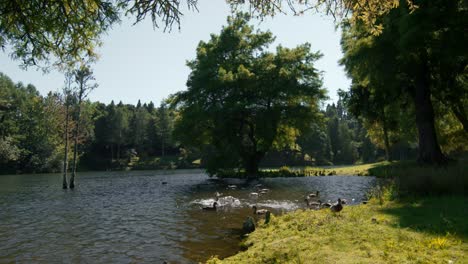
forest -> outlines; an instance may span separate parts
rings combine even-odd
[[[134,105],[112,102],[108,104],[86,100],[82,104],[80,121],[81,125],[78,137],[79,168],[83,170],[153,169],[164,168],[185,168],[204,167],[199,161],[204,154],[197,150],[184,146],[172,136],[175,123],[179,112],[164,101],[158,107],[152,102]],[[5,173],[62,172],[65,146],[65,137],[72,138],[76,125],[76,93],[50,93],[44,96],[40,94],[32,84],[25,85],[20,82],[16,83],[2,73],[0,79],[1,104],[0,143],[1,171]],[[346,112],[342,99],[336,103],[328,104],[320,110],[321,122],[309,124],[310,129],[298,138],[290,148],[272,150],[265,158],[261,165],[277,167],[285,165],[294,166],[345,164],[360,162],[372,162],[386,158],[384,144],[379,141],[379,132],[373,138],[363,124]],[[415,145],[414,140],[392,145],[391,152],[391,159],[403,159],[415,157]],[[67,105],[70,109],[68,135],[65,134],[66,127]],[[72,161],[73,149],[68,147],[68,162]]]

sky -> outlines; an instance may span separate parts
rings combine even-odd
[[[112,29],[103,36],[103,46],[98,49],[100,56],[98,62],[93,65],[94,74],[99,87],[90,94],[89,98],[93,101],[108,103],[112,101],[132,104],[136,104],[140,99],[142,103],[152,101],[157,104],[169,95],[186,89],[186,82],[190,72],[185,61],[194,59],[197,45],[202,40],[207,41],[212,33],[219,34],[222,26],[227,24],[226,19],[230,12],[229,6],[223,1],[212,1],[204,0],[199,2],[198,11],[184,11],[184,15],[181,19],[180,31],[176,25],[171,32],[164,32],[163,28],[153,28],[150,18],[133,26],[133,18],[123,18],[122,23],[114,25]],[[316,67],[323,72],[324,87],[328,89],[328,95],[331,101],[336,101],[337,97],[336,93],[337,89],[348,89],[351,81],[346,77],[343,67],[339,66],[338,61],[342,56],[340,45],[340,31],[336,29],[333,19],[323,14],[306,13],[304,16],[278,15],[272,18],[250,21],[254,26],[262,30],[269,30],[277,37],[271,48],[280,44],[286,47],[293,47],[306,42],[311,43],[312,51],[321,51],[324,56],[316,63]],[[44,95],[51,91],[60,91],[64,85],[64,75],[54,70],[45,74],[40,70],[33,67],[24,70],[19,67],[20,61],[11,60],[7,52],[0,51],[0,71],[7,75],[15,82],[31,83]]]

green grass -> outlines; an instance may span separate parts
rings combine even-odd
[[[461,160],[444,167],[428,166],[420,166],[415,162],[386,162],[326,169],[324,173],[322,168],[307,168],[303,171],[322,171],[323,175],[335,171],[337,175],[369,175],[389,179],[386,187],[373,189],[372,198],[367,205],[346,206],[340,214],[334,214],[328,210],[314,211],[297,211],[273,218],[269,225],[261,224],[242,244],[248,250],[223,260],[213,257],[207,263],[468,263],[467,253],[468,249],[468,197],[465,192],[468,186],[468,162]],[[282,168],[278,171],[288,172],[287,168]]]
[[[307,167],[303,170],[309,171],[316,172],[325,171],[324,175],[329,175],[331,173],[335,175],[343,175],[347,176],[352,175],[359,175],[357,176],[369,175],[369,170],[373,168],[386,165],[389,162],[378,162],[376,163],[365,164],[355,165],[350,165],[332,168],[327,168],[325,169],[313,167]]]
[[[454,197],[423,198],[414,200],[390,201],[383,199],[373,199],[367,205],[351,206],[346,206],[340,214],[334,214],[328,210],[314,211],[298,211],[278,217],[273,217],[269,225],[260,224],[256,231],[249,236],[243,243],[247,250],[231,257],[221,260],[214,258],[210,259],[207,263],[467,263],[466,252],[468,252],[467,207],[468,198],[463,196]]]
[[[197,168],[200,166],[196,162],[192,163],[185,160],[180,156],[174,155],[165,155],[167,156],[148,157],[140,159],[133,161],[128,164],[128,169],[135,170],[145,170],[166,169],[180,169]]]
[[[277,169],[261,169],[259,172],[259,177],[265,178],[280,177],[295,177],[318,176],[324,176],[335,175],[346,176],[355,175],[362,176],[369,175],[369,170],[376,167],[383,166],[389,164],[388,162],[380,162],[376,163],[355,165],[338,166],[330,168],[313,167],[295,168],[290,168],[286,166],[281,167]],[[216,173],[217,178],[244,178],[248,176],[242,171],[227,170],[223,170]]]

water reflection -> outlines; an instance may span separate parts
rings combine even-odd
[[[222,180],[210,179],[200,171],[156,172],[146,171],[142,172],[104,172],[79,174],[76,190],[60,190],[61,179],[59,174],[0,176],[0,262],[37,262],[41,263],[64,262],[160,263],[164,261],[179,263],[190,263],[205,260],[214,254],[224,258],[237,252],[242,223],[247,216],[252,215],[252,205],[267,209],[277,214],[306,207],[303,201],[306,194],[319,190],[321,199],[325,201],[346,198],[350,201],[354,198],[356,203],[363,199],[366,191],[377,182],[372,177],[340,177],[278,178],[247,182],[233,179]],[[211,205],[218,198],[219,211],[203,211],[199,207]],[[264,194],[261,189],[268,189]]]

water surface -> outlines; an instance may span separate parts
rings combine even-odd
[[[251,205],[268,209],[277,214],[304,208],[304,195],[320,190],[320,199],[334,201],[338,198],[345,198],[352,203],[359,203],[377,180],[372,177],[337,176],[294,178],[274,178],[248,182],[235,179],[217,180],[208,178],[204,172],[196,171],[168,171],[101,172],[79,173],[75,190],[61,190],[61,176],[57,174],[29,175],[0,175],[0,262],[46,263],[57,262],[90,263],[161,263],[165,261],[172,263],[192,263],[205,260],[214,254],[224,258],[238,252],[242,223],[247,216],[252,215]],[[214,212],[200,210],[204,206],[210,206],[216,199],[215,191],[220,193],[219,210]],[[266,194],[252,195],[259,185],[270,190]],[[236,185],[232,190],[228,185]]]

